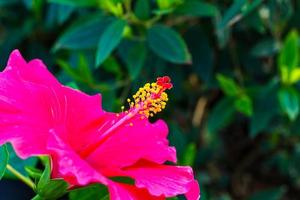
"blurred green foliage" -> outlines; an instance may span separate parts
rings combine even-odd
[[[300,2],[295,0],[155,0],[0,0],[0,64],[4,68],[9,52],[18,47],[27,59],[40,57],[61,82],[89,93],[102,93],[104,108],[110,111],[120,111],[120,106],[126,104],[125,100],[146,82],[153,81],[158,76],[169,75],[173,80],[174,88],[170,93],[170,101],[166,110],[154,118],[163,118],[168,122],[170,129],[170,141],[177,149],[180,164],[193,165],[198,180],[200,184],[203,200],[236,199],[262,200],[285,199],[297,199],[300,195],[300,121],[299,113],[300,95],[299,33],[300,19]],[[82,191],[78,190],[69,195],[71,199],[78,199]],[[98,186],[92,186],[86,190],[92,190]],[[1,148],[1,154],[5,154],[5,150]],[[34,174],[28,167],[27,172]]]

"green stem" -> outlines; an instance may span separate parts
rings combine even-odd
[[[11,172],[14,175],[20,180],[30,187],[30,188],[34,189],[35,188],[35,184],[28,178],[23,175],[14,168],[9,164],[7,166],[7,170]]]
[[[43,200],[43,198],[41,196],[37,195],[30,200]]]

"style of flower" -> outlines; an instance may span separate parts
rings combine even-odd
[[[167,140],[168,128],[164,121],[159,120],[154,123],[149,123],[148,118],[161,111],[166,105],[167,98],[166,90],[172,88],[169,77],[158,78],[156,83],[148,83],[133,96],[133,100],[128,99],[130,109],[119,113],[106,112],[101,107],[101,95],[90,96],[77,90],[61,85],[40,60],[34,59],[27,63],[22,57],[18,50],[14,50],[10,55],[7,66],[4,71],[0,73],[0,145],[8,142],[12,144],[17,154],[22,158],[38,155],[49,155],[52,163],[52,178],[62,178],[72,186],[83,186],[93,183],[100,183],[107,186],[111,200],[158,200],[183,194],[190,200],[200,199],[198,182],[194,179],[192,168],[185,166],[168,165],[164,163],[176,163],[176,151],[174,147],[170,147]],[[128,177],[134,180],[134,184],[129,184],[113,181],[113,177]]]

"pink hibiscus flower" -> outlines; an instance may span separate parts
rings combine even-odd
[[[165,90],[170,89],[172,85],[168,77],[159,78],[156,83],[147,84],[134,95],[132,101],[128,99],[130,110],[120,113],[111,113],[101,109],[101,95],[91,96],[60,84],[40,60],[36,59],[27,63],[22,57],[18,50],[14,50],[10,56],[7,66],[4,71],[0,73],[0,145],[10,141],[19,156],[24,159],[30,156],[41,155],[50,155],[52,163],[52,178],[64,178],[71,186],[82,186],[92,183],[100,183],[106,185],[109,191],[111,200],[159,199],[184,194],[188,200],[194,200],[199,199],[200,194],[198,183],[194,178],[192,168],[185,166],[166,165],[166,161],[176,163],[176,151],[174,147],[170,147],[167,140],[168,128],[164,121],[160,120],[154,123],[148,122],[148,117],[162,110],[166,106],[167,96]],[[134,185],[113,181],[112,177],[131,177],[134,181]]]

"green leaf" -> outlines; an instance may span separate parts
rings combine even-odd
[[[246,0],[234,0],[234,1],[231,6],[227,9],[222,18],[217,24],[217,29],[220,30],[224,30],[233,24],[240,20],[245,16],[252,12],[255,9],[261,4],[263,0],[258,0],[250,1],[250,2]]]
[[[278,58],[278,65],[280,69],[281,73],[281,78],[284,83],[291,83],[290,78],[291,80],[291,72],[298,66],[299,60],[299,52],[298,43],[299,39],[298,34],[295,30],[289,33],[286,38],[283,45]]]
[[[245,95],[243,95],[239,97],[235,100],[234,104],[236,109],[242,113],[243,113],[248,116],[251,116],[253,113],[253,108],[252,101],[249,96]]]
[[[96,66],[99,67],[103,62],[117,46],[120,42],[121,41],[124,30],[127,24],[127,22],[123,20],[119,20],[118,18],[118,20],[114,20],[105,30],[101,36],[99,41],[96,55]]]
[[[256,137],[259,132],[267,130],[270,126],[272,120],[279,112],[279,108],[277,95],[278,87],[279,83],[277,79],[273,79],[267,84],[258,88],[260,90],[253,96],[255,96],[254,107],[253,111],[254,110],[253,114],[251,118],[250,126],[250,130],[249,131],[252,138]],[[265,111],[267,110],[268,112]]]
[[[0,6],[6,6],[18,3],[20,3],[19,0],[0,0]]]
[[[6,167],[8,163],[9,157],[9,153],[7,149],[6,145],[2,145],[1,147],[0,145],[0,181],[3,176],[6,170]]]
[[[196,144],[195,143],[191,143],[186,147],[182,162],[181,163],[182,165],[193,166],[196,156],[197,150]]]
[[[167,27],[163,25],[155,25],[149,29],[147,33],[147,41],[149,46],[151,50],[159,56],[166,60],[171,62],[180,64],[185,63],[190,63],[191,61],[191,57],[186,45],[184,41],[180,35],[176,32],[168,27]]]
[[[128,70],[130,76],[132,80],[136,79],[140,73],[143,66],[145,62],[147,52],[145,46],[145,44],[141,42],[133,42],[126,40],[120,45],[119,50],[120,56],[125,63]]]
[[[147,20],[150,16],[150,4],[149,0],[137,0],[134,8],[134,12],[137,17],[142,20]]]
[[[78,74],[78,70],[71,67],[70,64],[63,60],[58,60],[57,62],[60,67],[71,77],[75,80],[79,82],[82,82],[83,81],[81,76]]]
[[[194,27],[185,32],[184,36],[192,56],[192,67],[193,69],[205,84],[209,87],[213,81],[214,55],[214,50],[209,40],[209,36],[202,31],[202,30],[197,27]]]
[[[212,110],[208,118],[207,126],[208,132],[213,134],[220,130],[220,129],[224,127],[229,123],[233,116],[235,110],[234,107],[232,98],[224,98],[216,104]]]
[[[267,38],[269,39],[264,39],[255,44],[255,45],[251,50],[251,55],[258,57],[268,57],[272,56],[279,51],[279,46],[277,42],[273,39]]]
[[[66,5],[80,7],[97,7],[98,5],[98,0],[48,0],[48,2],[56,3]]]
[[[106,17],[101,14],[93,14],[95,15],[90,15],[85,17],[78,20],[72,25],[64,31],[64,32],[59,38],[52,49],[55,51],[59,49],[70,49],[74,50],[79,49],[85,49],[92,48],[96,47],[100,37],[103,32],[108,24],[112,21],[110,17]]]
[[[37,190],[43,189],[46,186],[50,179],[51,169],[50,162],[49,158],[45,157],[43,161],[44,161],[45,168],[39,181],[37,186]]]
[[[27,176],[27,172],[25,170],[25,166],[29,166],[34,167],[37,163],[38,159],[36,157],[32,157],[24,160],[25,159],[20,159],[16,154],[11,144],[7,144],[7,149],[9,153],[9,164],[13,166],[16,170],[22,174],[22,175]],[[5,177],[10,178],[16,178],[13,174],[6,170]]]
[[[278,95],[280,105],[284,112],[288,115],[289,119],[293,121],[294,120],[296,119],[299,113],[299,98],[298,93],[294,88],[290,87],[288,88],[283,88],[279,90]]]
[[[51,166],[49,158],[48,159],[47,157],[43,159],[45,166],[44,172],[42,174],[37,185],[37,187],[36,191],[38,195],[41,199],[57,199],[65,194],[69,184],[62,179],[50,179],[51,171]]]
[[[217,79],[223,92],[227,95],[230,96],[235,96],[239,94],[241,89],[239,87],[234,81],[234,80],[221,74],[218,74],[217,77]]]
[[[102,66],[102,70],[103,69],[108,72],[113,73],[116,77],[118,79],[122,76],[122,72],[121,67],[118,62],[117,59],[112,56],[110,56],[103,62]]]
[[[113,176],[115,177],[110,177],[110,178],[112,181],[126,184],[133,185],[135,184],[135,180],[129,177],[121,176]]]
[[[299,81],[300,79],[300,67],[298,67],[294,69],[290,72],[290,77],[289,82],[291,83],[295,83]]]
[[[243,6],[241,14],[244,16],[246,16],[255,10],[264,0],[255,0],[251,1],[247,1],[246,5],[244,6]]]
[[[182,132],[180,128],[177,124],[173,123],[171,123],[170,126],[170,132],[173,134],[169,134],[168,137],[168,138],[170,142],[171,146],[175,146],[176,148],[177,153],[179,160],[185,159],[184,158],[185,151],[187,144],[187,139],[183,133]]]
[[[79,54],[78,59],[78,66],[75,68],[70,65],[70,64],[63,60],[57,60],[58,65],[62,68],[63,68],[66,73],[75,80],[79,82],[86,83],[84,84],[90,85],[94,84],[95,80],[94,82],[93,76],[91,70],[88,65],[88,62],[86,58],[83,54]]]
[[[82,54],[80,54],[78,60],[78,71],[80,75],[85,81],[86,83],[91,84],[94,82],[93,76],[87,60],[85,56]]]
[[[219,15],[219,11],[217,7],[210,3],[199,1],[195,1],[188,0],[190,1],[186,1],[175,9],[174,13],[180,15],[190,16],[195,17],[214,17]]]
[[[259,6],[263,1],[264,0],[256,0],[252,1],[242,0],[234,0],[231,6],[227,9],[222,18],[217,18],[216,21],[216,31],[218,39],[219,45],[219,46],[223,48],[227,43],[228,42],[231,30],[231,26],[242,19],[244,17],[249,14]]]
[[[64,179],[52,179],[47,182],[47,184],[42,187],[38,187],[37,191],[39,196],[43,198],[44,199],[57,199],[62,196],[66,193],[68,187],[68,183],[63,180]]]
[[[106,198],[108,198],[108,193],[107,188],[103,185],[98,184],[94,184],[86,187],[81,188],[70,191],[69,195],[69,199],[72,200],[92,200],[99,199],[103,200]]]
[[[66,82],[66,86],[70,87],[76,90],[80,90],[79,86],[75,83],[77,82],[72,81],[67,83]]]
[[[158,6],[161,10],[170,9],[173,7],[174,3],[176,3],[176,0],[156,0],[156,2],[158,5]]]
[[[278,188],[274,188],[263,190],[256,192],[247,199],[248,200],[281,200],[286,192],[287,191],[285,187],[276,187]]]
[[[227,27],[233,22],[232,20],[237,17],[237,15],[241,12],[242,8],[247,2],[247,0],[235,0],[230,7],[225,13],[222,19],[218,22],[217,27],[218,30],[223,30]]]
[[[27,166],[29,167],[25,167],[25,171],[29,174],[28,175],[34,179],[39,180],[42,175],[43,172],[39,169],[33,167]]]
[[[57,8],[57,20],[59,24],[63,24],[64,22],[68,20],[72,13],[76,10],[75,8],[71,6],[59,5]]]
[[[279,66],[285,66],[291,69],[297,66],[299,61],[298,42],[299,39],[297,31],[293,30],[287,36],[285,40],[282,48],[280,52],[279,59]]]

